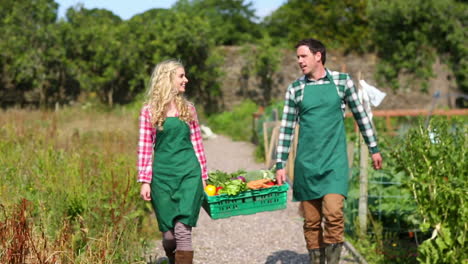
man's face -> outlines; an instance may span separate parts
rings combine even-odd
[[[311,76],[318,68],[322,66],[321,61],[321,54],[320,52],[316,52],[315,54],[312,53],[308,46],[302,45],[297,48],[297,60],[298,64],[301,69],[302,73],[308,76]]]

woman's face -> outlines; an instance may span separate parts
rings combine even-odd
[[[184,68],[181,67],[176,70],[176,72],[175,77],[173,81],[173,84],[179,93],[184,93],[185,91],[185,87],[188,82],[188,80],[186,77]]]

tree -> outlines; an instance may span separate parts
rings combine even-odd
[[[211,33],[214,26],[200,15],[189,13],[180,10],[176,11],[172,9],[167,10],[153,9],[132,18],[128,22],[138,45],[138,51],[142,59],[142,63],[146,65],[145,72],[147,79],[155,64],[165,59],[171,58],[180,59],[186,67],[189,82],[187,92],[187,96],[194,98],[196,102],[202,103],[206,111],[210,112],[217,111],[220,107],[219,103],[220,89],[218,78],[223,74],[220,70],[220,66],[223,62],[216,49],[214,40]]]
[[[294,44],[299,40],[312,37],[321,40],[328,47],[337,48],[341,48],[345,51],[354,51],[361,52],[365,51],[368,44],[368,22],[366,12],[367,0],[337,0],[333,1],[319,0],[290,0],[264,19],[263,24],[272,37],[278,39],[286,39],[290,44]]]
[[[192,15],[200,16],[208,20],[212,26],[211,30],[212,38],[214,38],[216,45],[238,45],[261,37],[260,27],[253,21],[257,19],[251,2],[246,3],[242,0],[179,0],[174,7],[174,11],[182,11]]]
[[[96,94],[101,101],[111,106],[116,102],[123,103],[130,101],[143,87],[143,83],[142,76],[138,73],[144,69],[140,62],[132,32],[128,24],[122,22],[120,18],[109,11],[104,9],[86,9],[80,6],[67,10],[67,18],[70,29],[68,32],[67,57],[71,59],[73,71],[80,84],[82,90],[92,94]]]
[[[468,39],[466,27],[468,21],[467,10],[467,5],[466,1],[444,0],[419,0],[413,1],[397,0],[393,1],[377,0],[371,0],[369,9],[370,19],[370,25],[372,29],[372,39],[378,55],[381,59],[379,73],[385,81],[390,82],[394,88],[398,88],[397,76],[401,73],[408,73],[413,74],[415,78],[423,81],[423,91],[427,86],[427,79],[433,75],[432,66],[436,56],[450,64],[455,75],[458,85],[463,91],[468,92]]]
[[[257,41],[253,44],[248,44],[243,47],[242,52],[246,59],[246,63],[241,70],[241,73],[246,84],[247,85],[251,73],[254,73],[256,77],[260,79],[260,86],[262,93],[262,102],[258,102],[262,105],[266,106],[271,103],[272,91],[274,87],[274,75],[279,69],[282,57],[278,54],[281,54],[282,46],[275,44],[272,38],[265,32],[262,38]],[[243,96],[247,96],[245,93]]]
[[[42,107],[60,100],[65,100],[66,94],[64,88],[67,71],[63,62],[64,52],[60,38],[61,30],[60,25],[56,24],[57,11],[58,5],[52,0],[20,1],[5,0],[1,2],[0,31],[1,36],[0,47],[1,78],[0,91],[3,102],[9,104],[38,102]]]

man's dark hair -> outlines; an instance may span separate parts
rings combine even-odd
[[[311,38],[307,39],[300,40],[295,46],[296,50],[299,46],[307,46],[313,54],[320,52],[321,54],[321,60],[323,65],[325,65],[326,59],[326,49],[323,43],[318,40]]]

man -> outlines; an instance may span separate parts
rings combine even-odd
[[[325,263],[325,258],[328,264],[338,264],[344,239],[344,225],[343,202],[347,194],[348,184],[348,164],[344,123],[345,103],[349,106],[372,155],[373,167],[381,170],[382,160],[371,123],[358,98],[354,84],[349,74],[331,71],[325,67],[326,55],[326,48],[320,41],[313,39],[305,39],[298,42],[296,49],[298,64],[304,75],[292,83],[287,89],[277,151],[276,175],[278,184],[282,184],[286,179],[284,166],[288,156],[296,123],[300,124],[299,135],[294,169],[293,198],[300,202],[304,212],[304,235],[312,264]],[[324,220],[324,227],[322,231],[322,216]]]

